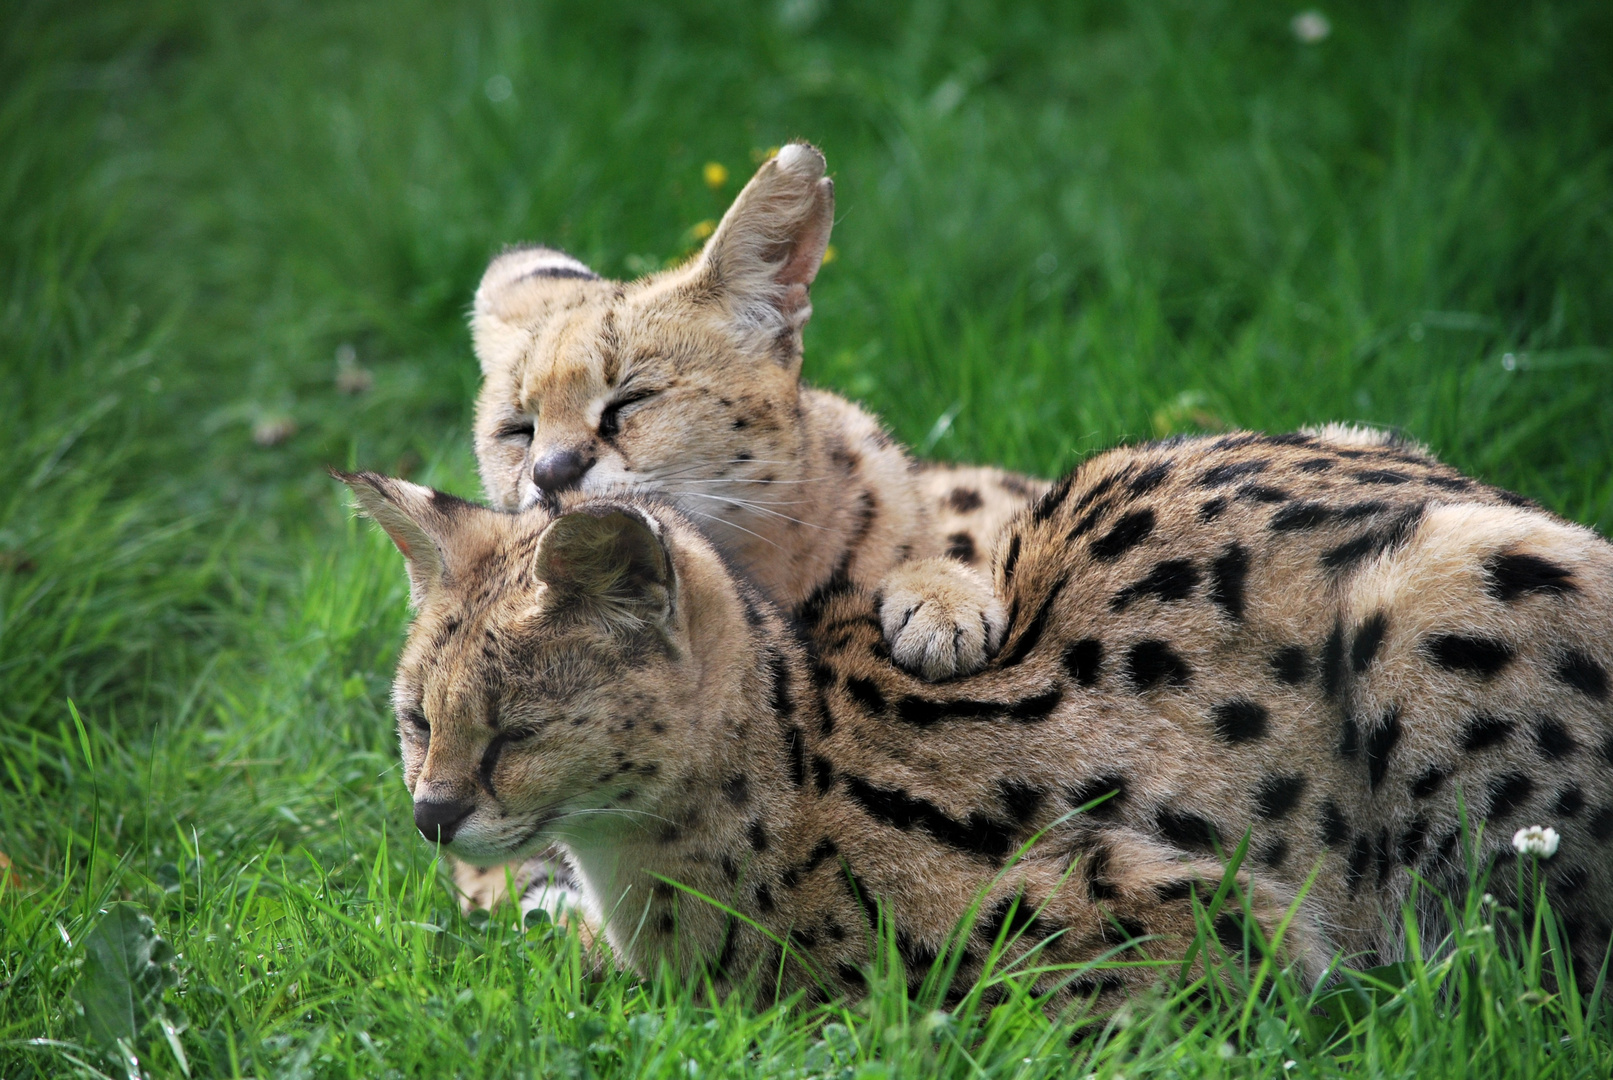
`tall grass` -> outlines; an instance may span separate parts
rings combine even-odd
[[[0,1075],[479,1076],[1609,1075],[1606,1008],[1557,987],[1542,926],[1463,896],[1455,936],[1406,967],[1324,989],[1230,980],[1209,1008],[1179,982],[1094,1025],[1049,1021],[1010,978],[989,1016],[930,988],[913,997],[889,951],[876,951],[868,1003],[812,1009],[704,1003],[693,987],[598,970],[575,936],[552,927],[464,921],[408,821],[386,698],[406,594],[390,548],[350,522],[322,466],[358,463],[473,493],[467,429],[476,376],[462,315],[485,258],[512,239],[547,239],[617,276],[680,259],[766,149],[798,135],[824,146],[837,181],[836,258],[819,277],[806,374],[865,401],[927,454],[1052,472],[1113,441],[1199,428],[1351,419],[1403,427],[1452,462],[1607,532],[1613,510],[1613,16],[1603,4],[1365,4],[1334,12],[1326,41],[1298,43],[1285,6],[1213,3],[1029,4],[789,0],[776,4],[378,3],[19,2],[0,9],[0,854]],[[127,1053],[97,1041],[77,1005],[125,930],[157,981]],[[161,954],[117,902],[138,904],[177,955]],[[713,160],[733,177],[714,190],[701,177]]]

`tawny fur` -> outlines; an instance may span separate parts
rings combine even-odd
[[[1560,852],[1541,867],[1586,979],[1601,965],[1613,918],[1613,753],[1613,547],[1599,537],[1392,442],[1241,434],[1116,450],[1089,460],[1012,523],[992,565],[1008,613],[1004,645],[985,672],[935,686],[892,666],[871,594],[849,585],[809,605],[806,640],[675,511],[650,502],[576,499],[509,517],[379,477],[350,478],[361,501],[410,556],[419,610],[395,683],[406,780],[417,802],[466,798],[474,808],[447,850],[482,864],[512,859],[559,840],[620,957],[647,974],[663,961],[725,987],[760,971],[766,984],[856,994],[876,903],[917,978],[976,896],[984,914],[959,975],[966,986],[995,934],[1017,935],[1011,957],[1041,940],[1048,963],[1089,961],[1145,934],[1147,955],[1178,958],[1191,930],[1191,897],[1216,887],[1220,854],[1250,838],[1243,888],[1268,935],[1315,875],[1286,932],[1283,955],[1314,977],[1332,952],[1364,965],[1403,955],[1399,909],[1419,875],[1418,918],[1438,932],[1441,892],[1460,893],[1469,882],[1458,819],[1464,805],[1481,865],[1502,862],[1491,889],[1508,896],[1514,828],[1548,824],[1564,835]],[[1054,1007],[1076,995],[1112,1000],[1155,977],[1135,968],[1042,983]],[[717,898],[768,931],[766,935],[662,880]],[[771,938],[788,940],[799,959],[782,959]]]
[[[546,495],[533,477],[553,455],[574,455],[582,470],[561,483],[594,495],[630,489],[670,498],[777,602],[793,609],[830,583],[848,582],[878,591],[894,568],[920,560],[883,591],[893,605],[922,615],[893,622],[897,661],[931,679],[980,669],[994,644],[989,582],[976,573],[1007,516],[1045,491],[1046,483],[994,469],[918,468],[869,413],[841,397],[801,385],[802,329],[811,313],[808,290],[819,268],[833,221],[833,187],[817,149],[797,142],[760,167],[695,261],[628,284],[603,279],[569,256],[544,247],[516,248],[493,259],[476,294],[471,325],[484,378],[477,409],[476,448],[485,490],[494,504],[509,509],[528,507]],[[945,502],[960,487],[972,497]]]

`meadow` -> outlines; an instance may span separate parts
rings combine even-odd
[[[1115,442],[1188,431],[1350,420],[1400,427],[1459,467],[1613,533],[1613,9],[1604,3],[1364,2],[1326,11],[1327,35],[1270,2],[852,3],[847,0],[478,3],[143,0],[16,0],[0,7],[0,961],[0,1076],[309,1077],[1606,1077],[1613,1073],[1610,1006],[1557,988],[1544,923],[1524,921],[1516,948],[1494,927],[1519,918],[1473,891],[1444,950],[1318,991],[1232,969],[1207,1000],[1179,981],[1109,1018],[1052,1022],[1007,979],[1004,1006],[943,1008],[938,986],[909,996],[889,949],[877,958],[869,1001],[813,1009],[704,1003],[697,988],[600,969],[572,933],[509,913],[466,920],[409,817],[387,694],[408,597],[397,553],[351,515],[324,466],[365,466],[476,496],[468,430],[477,379],[464,313],[486,259],[508,241],[546,240],[619,277],[684,258],[770,148],[800,136],[823,147],[837,183],[838,223],[807,335],[806,377],[864,401],[921,454],[1052,474]]]

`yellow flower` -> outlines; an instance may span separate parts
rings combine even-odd
[[[692,226],[689,231],[690,238],[697,240],[704,240],[708,238],[715,232],[716,222],[710,218],[699,222]]]
[[[822,265],[827,265],[832,262],[837,258],[837,250],[833,244],[826,245],[821,262]]]
[[[705,164],[703,168],[703,178],[708,187],[714,190],[719,189],[726,185],[729,177],[728,169],[719,162],[713,161]]]

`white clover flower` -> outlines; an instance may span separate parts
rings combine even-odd
[[[1558,851],[1560,836],[1554,828],[1535,825],[1520,829],[1513,836],[1512,845],[1521,854],[1538,856],[1544,859],[1552,857]]]
[[[1295,14],[1290,23],[1291,31],[1297,40],[1305,44],[1315,44],[1325,39],[1330,35],[1332,27],[1329,20],[1319,11],[1312,9]]]

